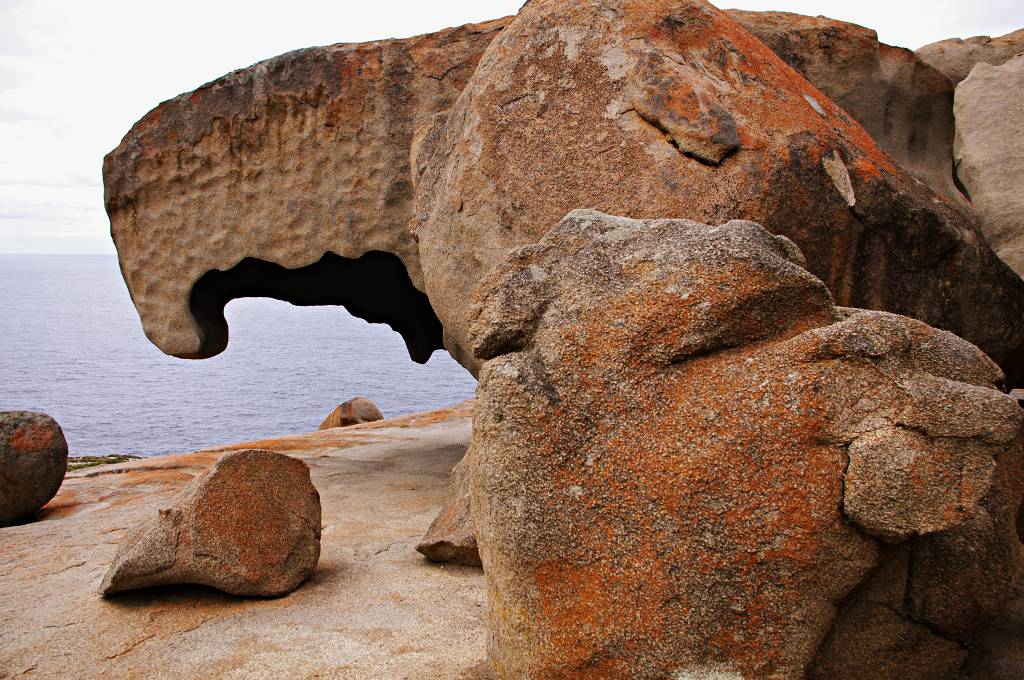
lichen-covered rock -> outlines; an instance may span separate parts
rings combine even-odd
[[[55,420],[46,414],[22,411],[0,412],[0,527],[28,520],[57,493],[63,481],[67,465],[68,448],[63,432]]]
[[[980,62],[957,88],[955,100],[956,124],[955,162],[957,175],[981,218],[982,229],[995,252],[1019,274],[1024,276],[1024,53],[998,66]]]
[[[313,573],[320,555],[321,515],[320,500],[305,463],[285,455],[263,450],[247,450],[228,453],[188,484],[171,508],[164,509],[127,537],[103,581],[100,591],[105,596],[128,590],[159,585],[182,584],[207,585],[235,595],[256,596],[279,596],[291,592]]]
[[[916,52],[920,58],[944,74],[956,85],[965,79],[977,64],[982,63],[993,65],[1000,65],[1024,51],[1024,28],[999,37],[977,36],[965,39],[953,38],[940,41],[919,48]]]
[[[319,426],[321,430],[383,420],[384,416],[375,403],[365,397],[356,397],[341,404],[330,413]]]
[[[619,2],[531,0],[489,46],[456,104],[417,136],[413,152],[416,194],[413,228],[418,239],[425,290],[445,329],[446,347],[468,367],[478,365],[467,347],[470,292],[488,271],[502,264],[511,248],[539,241],[570,209],[586,207],[635,218],[682,217],[715,224],[732,219],[751,219],[799,244],[809,269],[826,283],[841,304],[903,313],[956,333],[983,348],[1017,384],[1024,376],[1024,282],[994,255],[966,216],[901,170],[860,125],[733,20],[701,0],[640,0]]]
[[[432,562],[460,564],[471,566],[480,566],[481,562],[478,547],[469,509],[469,462],[465,457],[453,468],[448,496],[443,507],[416,548],[422,554]]]
[[[489,651],[500,678],[656,678],[677,677],[812,678],[949,677],[957,671],[980,624],[1000,610],[1024,567],[1024,550],[1015,528],[1024,488],[1024,414],[1012,398],[996,389],[1002,373],[980,350],[949,333],[890,313],[835,307],[825,284],[807,271],[794,244],[750,222],[733,221],[716,228],[682,220],[635,221],[582,210],[572,212],[537,244],[520,248],[477,289],[471,316],[473,350],[482,362],[470,462],[470,503],[489,591]]]
[[[790,66],[854,118],[901,167],[957,205],[964,201],[954,182],[951,165],[954,132],[953,113],[953,85],[942,73],[925,63],[913,51],[880,43],[874,30],[846,22],[783,12],[758,12],[727,10],[729,16],[763,42]]]
[[[500,20],[412,38],[302,49],[239,70],[159,105],[138,122],[104,161],[105,201],[123,274],[148,338],[166,353],[187,358],[209,357],[223,350],[228,340],[222,306],[233,297],[265,295],[303,304],[344,304],[355,316],[390,324],[404,336],[414,359],[424,362],[441,344],[441,331],[425,298],[415,297],[420,274],[416,244],[407,231],[412,199],[408,154],[414,130],[436,113],[449,108],[474,69],[481,52],[505,23]],[[392,286],[401,286],[405,296],[397,300],[382,294]],[[196,286],[210,271],[220,274],[214,285]]]

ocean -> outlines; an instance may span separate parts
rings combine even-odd
[[[211,359],[192,361],[165,356],[146,339],[113,255],[0,255],[0,410],[37,410],[54,416],[65,432],[71,455],[133,454],[142,456],[191,451],[235,442],[312,431],[336,405],[357,395],[372,399],[388,417],[452,405],[473,396],[476,381],[444,351],[436,352],[425,366],[410,361],[401,337],[385,325],[370,324],[351,316],[342,307],[298,307],[272,299],[243,299],[230,302],[226,310],[231,334],[227,351]]]

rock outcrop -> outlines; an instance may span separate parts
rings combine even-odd
[[[149,338],[166,352],[184,357],[207,357],[223,349],[229,337],[222,306],[233,297],[263,295],[303,304],[341,304],[360,317],[390,324],[404,336],[414,359],[423,361],[442,344],[472,372],[479,367],[468,348],[467,301],[480,278],[518,245],[535,242],[570,209],[587,206],[639,218],[677,216],[717,223],[736,218],[752,219],[794,239],[804,250],[811,268],[844,304],[904,313],[961,335],[990,353],[1016,385],[1024,376],[1024,283],[994,257],[967,219],[900,170],[853,119],[728,17],[697,0],[683,2],[573,3],[533,0],[517,17],[404,40],[300,50],[237,72],[161,105],[137,124],[104,163],[106,202],[125,277]],[[915,93],[892,104],[909,126],[913,101],[928,109],[932,83],[906,54],[881,51],[879,69],[893,69],[888,83],[911,82]],[[923,177],[940,142],[900,144],[895,126],[885,146]],[[877,126],[877,112],[857,114]]]
[[[330,413],[319,426],[321,430],[383,420],[384,416],[375,403],[365,397],[356,397],[341,404]]]
[[[225,454],[203,474],[188,484],[171,508],[163,509],[126,539],[104,579],[99,591],[106,596],[129,590],[157,585],[194,584],[210,586],[231,594],[249,596],[279,596],[291,592],[313,573],[320,555],[321,515],[319,495],[310,480],[309,468],[301,461],[272,451],[244,450]]]
[[[955,90],[956,138],[955,159],[957,175],[980,215],[984,233],[995,252],[1020,275],[1024,276],[1024,53],[999,66],[979,63]]]
[[[965,39],[955,38],[939,41],[919,48],[916,53],[920,58],[944,74],[956,85],[965,79],[977,64],[982,63],[993,65],[1000,65],[1024,51],[1024,28],[999,37],[978,36]]]
[[[161,104],[139,121],[104,161],[105,200],[123,274],[149,339],[166,353],[187,358],[209,357],[223,350],[228,340],[222,306],[234,297],[261,295],[286,299],[297,304],[343,304],[355,315],[373,322],[387,322],[404,336],[414,359],[424,362],[441,344],[441,329],[425,297],[416,290],[421,278],[415,242],[407,232],[412,200],[408,155],[413,132],[434,114],[450,107],[474,69],[480,54],[505,22],[500,20],[408,39],[297,50],[238,71]]]
[[[467,348],[469,296],[485,272],[502,265],[512,247],[537,242],[572,208],[588,207],[636,218],[683,217],[713,224],[736,218],[752,219],[796,242],[805,253],[810,271],[823,280],[841,304],[902,313],[957,333],[990,353],[1016,385],[1024,376],[1024,282],[995,257],[968,219],[896,166],[861,126],[734,21],[701,0],[606,3],[532,0],[490,45],[454,107],[420,132],[412,153],[416,183],[415,230],[426,292],[445,329],[446,347],[467,367],[479,365]]]
[[[925,63],[913,51],[880,43],[874,30],[821,16],[813,17],[783,12],[759,12],[728,10],[726,14],[768,46],[784,61],[861,124],[884,151],[913,176],[956,204],[964,199],[954,183],[951,163],[954,133],[953,112],[953,86],[942,73]]]
[[[482,566],[474,529],[470,515],[469,504],[469,461],[464,458],[453,468],[448,496],[443,507],[415,549],[433,562],[460,564],[470,566]]]
[[[57,422],[46,414],[22,411],[0,412],[0,527],[31,520],[39,509],[54,497],[62,484],[67,466],[68,448],[63,432]]]
[[[716,228],[681,220],[638,221],[575,210],[537,244],[519,248],[480,285],[471,314],[473,351],[482,364],[470,459],[471,506],[489,591],[489,653],[501,678],[650,678],[681,677],[810,678],[951,677],[963,663],[975,630],[1003,606],[1024,566],[1024,547],[1015,527],[1024,489],[1024,412],[1000,390],[1001,372],[980,350],[953,335],[899,315],[836,307],[824,283],[809,273],[795,244],[750,222],[734,221]]]

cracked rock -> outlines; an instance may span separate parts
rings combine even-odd
[[[824,284],[804,268],[792,245],[751,222],[734,221],[715,227],[684,220],[632,220],[576,209],[536,245],[520,248],[477,289],[470,328],[487,356],[481,371],[469,464],[469,505],[489,590],[489,650],[501,678],[699,678],[709,667],[727,677],[840,679],[954,677],[974,636],[1004,606],[1024,568],[1024,548],[1014,528],[1024,491],[1023,411],[998,387],[1003,375],[991,360],[968,342],[909,318],[883,312],[838,308]],[[495,337],[489,326],[519,299],[533,319],[517,333]],[[524,271],[545,270],[549,285],[526,296]]]
[[[279,596],[291,592],[313,573],[320,555],[321,512],[319,496],[310,479],[309,468],[299,460],[263,449],[226,453],[211,468],[188,484],[172,507],[163,509],[127,537],[103,581],[99,592],[105,596],[142,587],[176,584],[196,584],[210,586],[231,594],[247,596]]]

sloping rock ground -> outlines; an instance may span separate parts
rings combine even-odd
[[[450,471],[465,451],[470,435],[471,404],[451,409],[337,430],[245,443],[232,448],[269,448],[298,457],[309,465],[323,505],[322,555],[315,575],[290,596],[267,600],[236,598],[202,587],[169,587],[123,594],[105,602],[96,590],[127,529],[172,500],[185,484],[219,457],[216,451],[153,458],[73,472],[37,523],[0,530],[0,678],[363,678],[484,678],[485,590],[480,569],[430,564],[413,548],[443,502]]]

